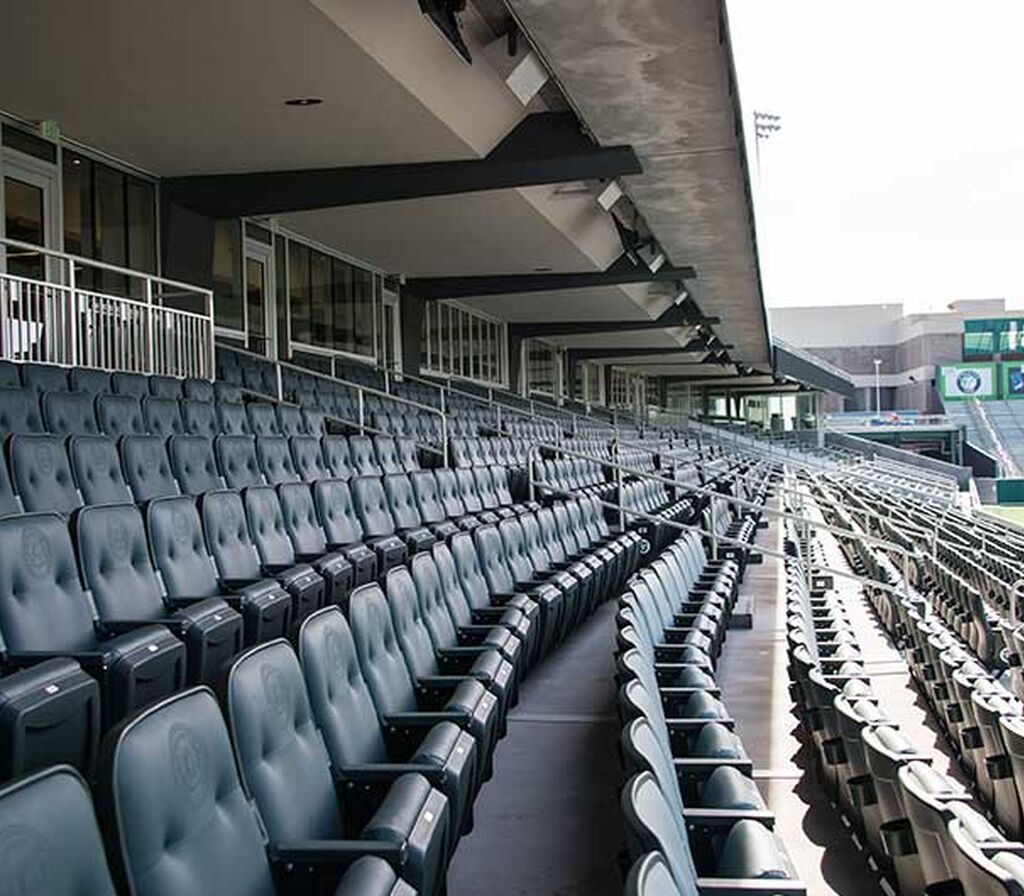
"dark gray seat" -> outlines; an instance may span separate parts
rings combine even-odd
[[[329,435],[323,437],[321,442],[326,465],[332,478],[348,480],[356,475],[352,463],[348,439],[344,436],[336,435]]]
[[[179,402],[184,426],[184,430],[187,434],[203,436],[212,440],[220,433],[220,427],[217,419],[215,405],[210,401],[203,401],[191,399],[186,399]]]
[[[399,462],[401,467],[404,472],[410,473],[421,469],[421,464],[418,450],[415,439],[408,437],[398,437],[395,441]]]
[[[74,659],[100,681],[103,692],[102,704],[107,719],[117,719],[144,703],[180,688],[184,682],[185,648],[164,626],[146,625],[115,637],[101,638],[94,625],[93,605],[79,575],[76,556],[66,522],[56,513],[31,513],[0,519],[0,636],[3,640],[5,660],[18,664],[59,656]]]
[[[411,770],[417,770],[448,797],[450,824],[449,844],[453,850],[460,835],[468,832],[472,824],[472,806],[476,776],[476,747],[472,736],[450,721],[445,721],[410,732],[411,736],[402,738],[392,729],[381,724],[368,687],[360,669],[351,631],[339,607],[328,607],[311,616],[304,622],[299,635],[299,654],[314,716],[322,733],[332,765],[341,781],[356,786],[365,775],[382,781]]]
[[[99,427],[102,432],[114,438],[129,435],[143,435],[147,432],[138,398],[130,395],[101,394],[96,397],[96,407]]]
[[[234,489],[242,489],[250,486],[267,484],[257,456],[254,437],[245,435],[219,435],[213,443],[219,468],[228,487]]]
[[[192,435],[174,435],[168,441],[168,452],[171,468],[183,494],[198,495],[208,491],[224,488],[225,483],[218,470],[211,441],[206,436]]]
[[[427,550],[436,542],[436,537],[430,529],[425,526],[414,495],[408,474],[400,472],[387,475],[383,478],[383,487],[397,534],[403,539],[410,554]]]
[[[4,859],[3,875],[5,888],[13,894],[67,894],[71,896],[117,896],[106,860],[102,838],[87,785],[80,775],[66,765],[45,769],[0,789],[0,852]]]
[[[449,518],[440,500],[435,475],[432,470],[414,470],[408,474],[413,496],[423,522],[439,539],[446,539],[460,531],[459,525]]]
[[[20,499],[15,493],[10,478],[6,456],[0,451],[0,516],[22,512],[23,508]]]
[[[404,472],[398,456],[396,443],[394,438],[390,436],[377,435],[373,437],[374,447],[378,463],[384,475]]]
[[[312,490],[315,507],[326,538],[329,550],[341,550],[353,566],[353,587],[364,584],[377,579],[377,554],[362,543],[363,533],[362,525],[355,511],[347,481],[339,479],[325,479],[314,482]]]
[[[171,469],[164,440],[158,436],[124,436],[120,442],[122,465],[126,480],[137,502],[144,502],[158,498],[180,494],[180,489]]]
[[[202,499],[204,516],[220,521],[222,527],[211,534],[210,540],[215,549],[213,557],[208,547],[194,499],[186,496],[170,497],[154,500],[146,507],[146,530],[154,561],[168,596],[175,600],[220,597],[242,614],[245,643],[250,644],[273,639],[289,632],[292,599],[276,582],[261,577],[254,547],[248,537],[244,513],[237,494],[230,492],[207,492]],[[221,564],[225,556],[232,556],[239,543],[248,546],[254,566],[246,567],[254,575],[236,579],[228,575]],[[218,494],[233,496],[235,509],[225,508],[223,513],[216,513],[209,505],[216,503]],[[243,531],[245,542],[238,537],[239,530]]]
[[[246,413],[249,423],[250,430],[254,436],[272,436],[281,435],[281,431],[274,405],[268,402],[259,401],[246,404]]]
[[[689,896],[695,892],[692,887],[686,891],[680,889],[673,878],[671,870],[661,852],[653,851],[643,856],[636,861],[630,870],[624,886],[624,896]]]
[[[26,363],[20,367],[22,384],[39,394],[48,391],[68,391],[68,369],[50,364]]]
[[[148,378],[141,374],[122,372],[116,372],[111,375],[111,386],[114,393],[121,395],[130,395],[140,399],[150,394],[149,389]]]
[[[95,434],[99,431],[94,408],[94,398],[92,394],[83,392],[45,392],[40,396],[44,423],[47,431],[53,434],[67,435],[82,434]]]
[[[188,681],[214,683],[222,665],[242,648],[242,618],[220,598],[177,599],[177,606],[166,595],[151,560],[142,517],[134,504],[109,504],[84,508],[75,516],[74,529],[82,571],[95,603],[101,629],[110,633],[126,632],[145,624],[160,624],[177,634],[186,645]]]
[[[151,375],[149,378],[149,393],[153,396],[161,398],[168,398],[178,400],[183,397],[182,388],[182,381],[175,377],[159,375]]]
[[[300,562],[309,563],[325,581],[325,602],[347,607],[348,596],[353,586],[353,565],[342,551],[331,551],[328,547],[326,535],[318,517],[310,487],[304,482],[282,484],[277,488],[286,530],[294,546],[296,559]]]
[[[150,435],[160,436],[166,439],[172,435],[184,433],[184,425],[181,417],[178,399],[145,396],[141,400],[142,415],[145,426]]]
[[[67,449],[74,478],[85,505],[132,502],[133,498],[123,474],[120,457],[115,443],[111,437],[94,435],[90,436],[73,436],[68,440]]]
[[[63,437],[38,434],[15,434],[8,440],[8,450],[12,482],[26,511],[56,511],[67,515],[83,504],[83,499],[75,483],[68,458]]]
[[[21,382],[20,378],[18,365],[10,361],[4,360],[0,360],[0,387],[12,387],[16,388],[21,386]]]
[[[322,455],[320,438],[312,435],[299,435],[289,438],[289,446],[295,471],[301,481],[310,484],[317,480],[331,477]]]
[[[306,430],[301,408],[295,405],[280,403],[276,405],[277,422],[280,434],[289,437],[304,434]]]
[[[215,390],[214,383],[209,380],[192,377],[184,379],[182,386],[183,395],[187,399],[203,402],[213,402],[215,399]]]
[[[279,844],[300,841],[330,856],[337,841],[355,839],[345,849],[349,855],[364,843],[368,853],[386,844],[388,856],[404,878],[425,895],[443,892],[449,824],[447,798],[416,772],[363,782],[361,786],[336,790],[329,756],[313,717],[301,668],[289,643],[281,640],[250,649],[231,663],[227,679],[225,704],[243,786],[252,796],[268,833],[271,851]]]
[[[215,407],[219,430],[222,435],[251,435],[251,430],[246,412],[245,406],[237,401],[227,401],[218,397],[218,401]]]
[[[0,391],[0,440],[12,434],[23,433],[38,433],[43,431],[44,427],[39,402],[39,394],[30,388],[14,387],[2,387]]]
[[[295,468],[288,442],[284,436],[275,435],[273,436],[257,436],[255,441],[257,458],[267,483],[274,485],[299,481],[299,476]]]
[[[369,436],[354,436],[349,437],[349,446],[351,461],[355,476],[360,477],[373,476],[380,477],[383,472],[377,459],[372,440]]]
[[[404,541],[396,535],[396,527],[380,478],[373,476],[360,476],[349,482],[353,506],[362,526],[364,540],[377,554],[379,571],[384,572],[394,566],[404,563],[407,557],[408,549]]]

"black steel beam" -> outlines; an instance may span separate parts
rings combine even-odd
[[[162,199],[214,218],[277,214],[308,210],[582,180],[605,179],[642,173],[642,165],[631,146],[599,147],[581,132],[570,113],[540,113],[526,117],[486,158],[399,164],[340,167],[178,177],[161,180]]]
[[[674,347],[661,347],[653,348],[631,347],[615,348],[611,347],[591,348],[567,348],[568,355],[579,360],[593,360],[605,358],[670,355],[703,352],[707,352],[709,348],[705,340],[699,338],[691,340],[687,344]]]

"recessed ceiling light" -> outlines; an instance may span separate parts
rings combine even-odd
[[[306,97],[302,98],[295,98],[286,100],[284,105],[293,106],[310,106],[322,104],[323,102],[322,98],[310,97]]]
[[[532,271],[539,273],[545,273],[554,271],[552,267],[547,267],[541,266],[543,267],[535,267]]]

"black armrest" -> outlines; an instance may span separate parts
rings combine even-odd
[[[684,820],[689,824],[694,824],[709,827],[730,827],[737,821],[746,819],[760,822],[770,829],[774,827],[775,814],[768,810],[746,810],[716,809],[695,807],[683,809]]]
[[[6,651],[2,656],[4,664],[8,665],[14,668],[26,668],[47,660],[56,658],[71,659],[77,661],[84,670],[95,672],[103,671],[106,666],[104,653],[98,651],[71,653],[64,651]]]
[[[787,894],[794,896],[806,896],[806,886],[801,880],[770,879],[762,879],[697,878],[697,886],[700,896],[743,896],[754,893],[765,893],[780,896]]]
[[[348,766],[335,770],[335,778],[340,783],[369,784],[391,782],[407,774],[420,774],[435,786],[443,785],[447,777],[444,768],[423,764],[407,763],[393,764],[377,763]]]
[[[466,714],[458,711],[414,711],[416,712],[399,713],[383,716],[384,725],[394,728],[431,728],[439,723],[447,721],[461,726],[467,719]]]
[[[344,868],[363,856],[375,856],[386,860],[398,868],[405,862],[405,845],[401,843],[371,840],[299,840],[273,844],[268,848],[271,859],[276,862],[299,865],[325,865]]]
[[[111,635],[116,635],[132,631],[141,627],[151,625],[161,625],[169,629],[175,634],[181,634],[184,628],[184,620],[172,618],[157,618],[148,620],[132,620],[128,619],[110,620],[97,620],[94,624],[95,628],[104,633]]]
[[[230,590],[235,590],[242,589],[262,581],[262,578],[229,578],[221,580],[221,584]]]

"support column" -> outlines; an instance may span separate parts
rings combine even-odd
[[[414,375],[419,374],[423,339],[424,300],[402,287],[399,298],[400,326],[400,349],[403,371]]]
[[[173,202],[162,200],[160,210],[160,243],[161,269],[164,276],[182,282],[195,284],[209,289],[213,288],[214,226],[213,219]]]
[[[509,377],[508,387],[510,391],[518,393],[520,389],[520,384],[522,353],[522,348],[524,337],[517,332],[513,326],[507,326],[508,373]]]

